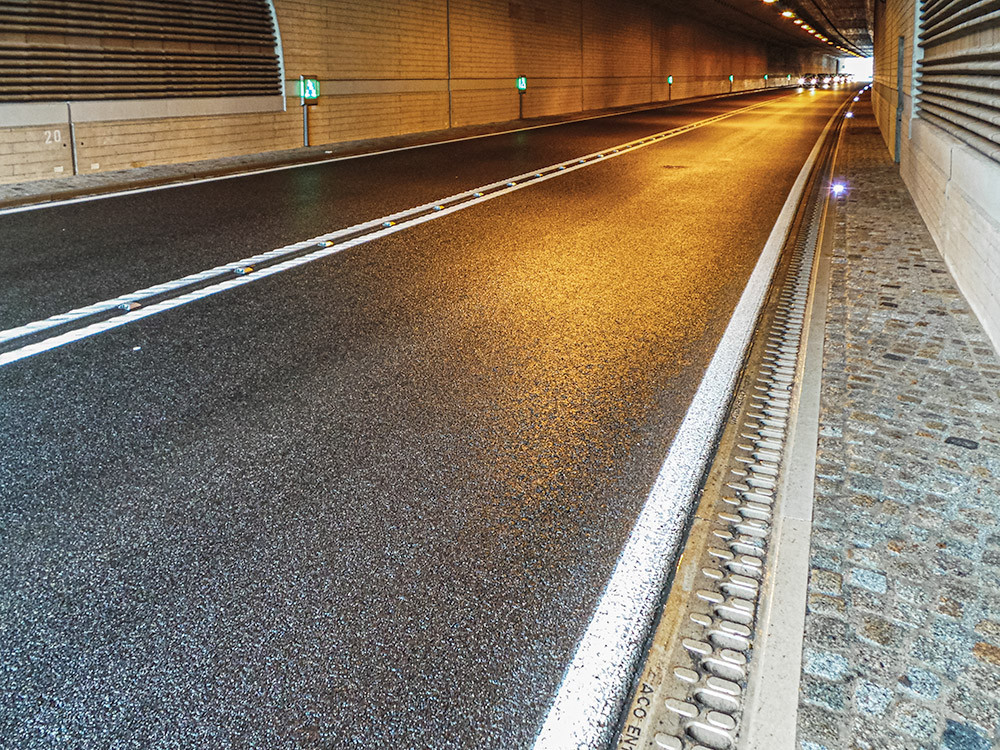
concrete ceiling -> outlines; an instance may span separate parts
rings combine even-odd
[[[710,18],[720,26],[780,44],[827,52],[842,57],[852,53],[865,57],[871,56],[873,47],[869,22],[871,0],[775,0],[771,3],[760,0],[685,0],[682,7],[685,11],[702,19]],[[796,19],[815,30],[818,36],[826,37],[830,43],[821,41],[795,23]],[[680,10],[678,0],[653,0],[657,4],[676,10]],[[783,17],[781,12],[791,12],[793,17]]]

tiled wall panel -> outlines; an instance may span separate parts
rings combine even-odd
[[[638,0],[372,0],[275,0],[286,79],[286,110],[253,114],[181,117],[76,123],[77,162],[82,173],[291,149],[302,145],[302,111],[294,88],[300,74],[321,79],[321,103],[309,109],[311,143],[322,144],[516,120],[522,103],[524,117],[547,116],[729,92],[728,75],[734,74],[733,91],[761,88],[771,55],[762,43],[723,32],[705,23]],[[5,127],[0,116],[0,182],[12,182],[71,174],[69,124],[58,109],[56,122],[40,127]],[[528,90],[520,103],[515,86],[517,76],[528,77]],[[675,83],[668,87],[666,76],[673,75]]]

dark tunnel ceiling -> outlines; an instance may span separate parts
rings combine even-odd
[[[701,19],[711,18],[716,25],[739,33],[752,35],[771,42],[825,52],[838,56],[847,56],[838,46],[865,57],[871,56],[873,47],[869,24],[871,0],[778,0],[768,3],[758,0],[684,0],[681,4],[675,0],[651,0],[656,4],[675,10],[682,10]],[[781,13],[787,10],[834,43],[828,44],[813,37]]]

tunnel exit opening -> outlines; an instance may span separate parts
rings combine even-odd
[[[866,58],[852,58],[843,58],[839,60],[840,72],[854,76],[854,80],[869,81],[873,80],[874,61],[872,57]]]

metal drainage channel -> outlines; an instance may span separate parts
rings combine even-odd
[[[828,176],[839,128],[828,139],[821,168],[814,171],[813,183],[787,248],[783,282],[773,290],[763,320],[769,322],[767,338],[754,344],[717,453],[651,644],[620,726],[617,741],[618,750],[653,748],[671,750],[729,750],[736,746],[753,646],[755,620],[767,565],[768,544],[793,397],[803,328],[824,204],[823,177]]]

